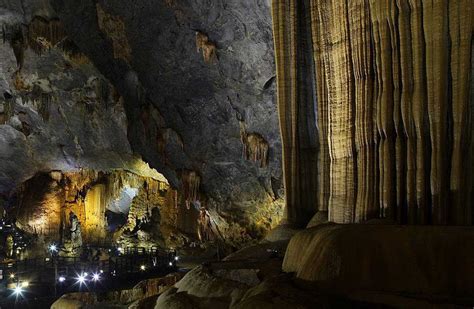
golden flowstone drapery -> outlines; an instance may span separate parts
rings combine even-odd
[[[358,222],[377,217],[394,219],[401,223],[469,225],[473,223],[474,151],[474,61],[473,42],[474,4],[471,0],[304,0],[273,0],[272,14],[277,68],[278,102],[284,151],[284,167],[289,221],[296,224],[308,221],[305,210],[314,209],[329,210],[329,220],[340,223]],[[305,154],[312,134],[319,136],[318,164]],[[314,114],[308,111],[317,104],[317,133],[307,124],[315,119]],[[315,80],[316,100],[309,93],[308,80]],[[304,55],[308,50],[312,54],[313,70]]]

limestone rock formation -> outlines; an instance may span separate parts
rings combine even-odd
[[[148,308],[146,307],[141,307],[140,304],[145,299],[156,297],[175,283],[183,276],[179,273],[174,273],[165,277],[153,279],[145,280],[139,283],[131,289],[98,294],[94,293],[75,293],[65,294],[50,306],[52,309],[77,308],[102,308],[106,307],[121,308]]]
[[[29,1],[25,12],[11,2],[0,13],[0,19],[4,41],[0,46],[0,141],[0,194],[7,196],[14,188],[40,171],[47,172],[53,170],[73,171],[85,168],[108,170],[123,168],[139,173],[147,173],[146,165],[141,161],[139,156],[133,154],[127,138],[127,123],[123,105],[114,94],[114,88],[94,67],[72,42],[66,39],[62,25],[55,17],[48,15],[48,11],[35,1]],[[34,10],[38,15],[34,15],[30,10]]]
[[[345,225],[327,224],[305,230],[295,235],[289,243],[283,264],[283,271],[295,272],[297,277],[305,280],[321,282],[328,286],[333,286],[339,289],[375,291],[405,294],[420,298],[427,295],[436,295],[440,298],[448,298],[452,303],[460,302],[464,296],[472,300],[474,296],[474,259],[469,251],[473,249],[465,245],[474,241],[474,230],[469,227],[407,226],[379,225]]]
[[[232,225],[241,229],[239,233],[256,235],[255,231],[264,231],[277,224],[282,215],[282,172],[280,164],[281,149],[275,100],[273,47],[271,28],[270,3],[266,1],[194,1],[114,2],[102,1],[94,2],[54,0],[53,5],[61,20],[65,23],[68,34],[96,66],[114,85],[123,96],[128,120],[128,137],[134,151],[142,155],[145,161],[165,175],[171,185],[180,191],[180,206],[199,200],[201,205],[215,210]],[[190,187],[181,171],[194,171],[200,180],[198,187]],[[245,123],[248,135],[245,141],[246,155],[242,157],[241,122]],[[262,220],[257,214],[263,215],[260,209],[276,214]],[[118,49],[127,54],[117,54]]]
[[[154,246],[173,247],[177,245],[173,240],[179,233],[180,227],[177,221],[175,198],[176,192],[171,189],[163,177],[159,178],[145,177],[124,171],[103,172],[88,170],[82,170],[78,172],[63,173],[56,171],[48,173],[40,173],[24,183],[14,194],[14,198],[17,202],[11,206],[8,212],[9,217],[15,218],[17,226],[26,232],[57,243],[69,243],[68,247],[79,247],[83,243],[109,243],[113,240],[118,242],[122,247],[137,246],[146,248]],[[118,205],[124,192],[131,189],[135,189],[135,195]],[[197,235],[197,228],[189,234]],[[122,218],[117,221],[116,217]]]
[[[329,210],[329,220],[342,223],[359,222],[373,218],[388,218],[403,223],[469,225],[473,224],[473,188],[474,144],[473,127],[474,99],[473,94],[474,84],[472,74],[474,66],[472,47],[474,7],[470,1],[446,1],[403,0],[395,1],[361,0],[351,1],[321,0],[313,1],[273,0],[273,14],[277,69],[278,98],[284,150],[284,163],[289,219],[299,225],[308,221],[305,211],[311,209]],[[309,148],[302,140],[319,135],[319,166],[312,155],[310,162],[301,158]],[[316,120],[314,114],[306,110],[317,110],[318,133],[314,127]],[[318,186],[314,185],[316,171]]]

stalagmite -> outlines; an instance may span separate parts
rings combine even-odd
[[[319,168],[318,176],[320,209],[328,208],[330,220],[341,223],[358,222],[374,218],[389,218],[402,223],[431,224],[472,224],[472,176],[464,165],[473,163],[472,142],[472,87],[472,46],[474,7],[467,1],[398,0],[394,1],[362,0],[346,1],[316,0],[311,2],[311,28],[317,97],[319,138],[319,167],[314,162],[306,168],[315,171]],[[295,142],[297,124],[303,122],[296,107],[303,102],[309,106],[315,105],[315,99],[308,101],[297,93],[304,84],[298,73],[309,65],[297,55],[302,43],[300,18],[306,14],[304,3],[292,0],[273,0],[273,19],[277,65],[279,113],[283,139],[285,180],[288,213],[296,213],[308,205],[294,196],[313,194],[311,190],[301,191],[301,184],[313,176],[298,173],[297,169],[301,162],[293,157],[305,147]]]

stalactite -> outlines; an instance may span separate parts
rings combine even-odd
[[[112,15],[107,13],[99,3],[97,3],[96,6],[98,23],[100,30],[106,34],[110,39],[112,43],[114,58],[121,59],[128,63],[131,61],[131,48],[128,41],[125,24],[121,17]]]
[[[34,17],[28,26],[28,44],[31,49],[36,53],[40,55],[51,48],[54,47],[64,39],[65,39],[66,35],[63,25],[59,19],[55,19],[47,20],[41,17]]]
[[[109,83],[105,80],[101,78],[97,78],[94,84],[95,92],[97,100],[101,103],[102,103],[106,104],[109,100],[110,90]]]
[[[216,46],[213,42],[209,41],[209,37],[205,34],[201,32],[197,31],[196,34],[196,43],[197,53],[202,52],[203,57],[205,62],[207,63],[211,63],[215,61],[217,57],[216,52]]]
[[[245,124],[242,122],[240,122],[240,127],[241,141],[243,145],[243,155],[245,159],[254,161],[255,162],[260,162],[260,167],[266,167],[268,162],[268,155],[269,147],[267,142],[260,134],[256,133],[248,133],[245,128]]]
[[[379,217],[394,219],[401,223],[434,224],[472,224],[473,216],[472,196],[473,178],[471,168],[462,168],[474,161],[472,149],[473,121],[473,94],[472,71],[474,7],[467,1],[398,0],[394,1],[362,0],[347,1],[317,0],[311,2],[311,25],[318,101],[319,155],[319,201],[323,210],[326,204],[333,222],[357,222]],[[289,0],[273,0],[273,14],[280,120],[284,150],[284,166],[287,195],[291,196],[300,192],[297,185],[304,177],[293,170],[300,163],[294,159],[286,161],[290,154],[303,147],[292,141],[294,132],[287,126],[298,124],[298,112],[291,108],[303,101],[296,95],[303,82],[297,73],[309,65],[297,57],[301,42],[301,1]],[[288,208],[305,207],[291,200],[287,200]],[[317,170],[314,163],[309,169]]]
[[[157,133],[156,140],[158,151],[158,152],[162,158],[163,156],[164,161],[167,162],[166,147],[168,143],[170,135],[170,129],[166,128],[158,128]]]
[[[38,113],[40,114],[44,121],[48,121],[50,116],[50,109],[53,98],[51,94],[45,93],[41,93],[41,94],[38,100]]]
[[[6,124],[14,114],[14,104],[13,99],[8,99],[4,101],[3,106],[3,124]]]
[[[15,57],[17,62],[17,68],[19,72],[23,66],[24,62],[24,56],[25,50],[27,46],[27,40],[22,26],[17,26],[9,27],[9,29],[4,29],[4,42],[6,35],[10,34],[9,42],[14,52]]]
[[[247,160],[251,160],[255,162],[260,162],[260,167],[266,167],[268,162],[268,151],[269,147],[266,141],[260,134],[256,133],[250,133],[245,136],[244,150],[245,156]]]
[[[183,197],[185,202],[186,207],[189,209],[192,203],[199,199],[199,192],[201,179],[197,172],[190,170],[182,170],[181,173],[181,177]]]

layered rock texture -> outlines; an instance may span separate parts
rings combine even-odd
[[[330,221],[342,223],[359,222],[378,217],[392,219],[402,223],[469,225],[473,223],[473,195],[474,137],[473,133],[474,97],[472,37],[473,33],[474,7],[470,1],[419,1],[415,0],[385,1],[370,0],[344,1],[322,0],[312,1],[273,0],[273,13],[277,66],[278,101],[283,138],[285,179],[289,220],[301,226],[311,218],[304,215],[310,210],[328,210]],[[319,140],[319,156],[309,150],[314,148],[316,135]]]
[[[277,224],[282,215],[283,200],[280,140],[275,102],[274,67],[270,6],[267,1],[159,1],[129,2],[53,0],[53,5],[71,38],[117,88],[123,97],[128,120],[128,137],[134,151],[141,154],[147,162],[164,174],[174,188],[178,188],[181,207],[204,206],[216,210],[223,219],[233,225],[238,234],[255,236]]]

